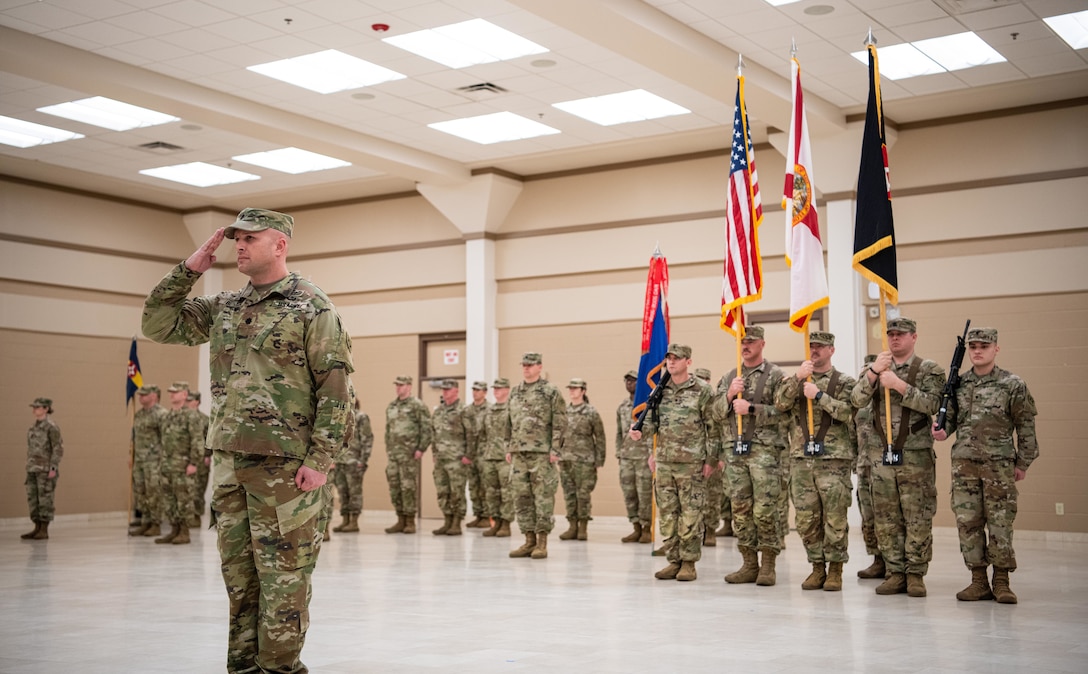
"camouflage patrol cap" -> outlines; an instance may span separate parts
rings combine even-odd
[[[584,379],[578,378],[571,378],[566,388],[577,388],[586,389],[587,385]]]
[[[537,352],[528,352],[523,355],[521,361],[522,365],[527,365],[542,364],[542,354]]]
[[[624,376],[625,379],[631,379],[638,380],[638,374],[636,370],[629,370]]]
[[[741,341],[750,341],[761,340],[765,338],[765,331],[763,326],[751,325],[749,326],[745,326],[745,334]]]
[[[147,395],[151,394],[155,392],[154,387],[150,386],[141,386],[135,393],[140,396]]]
[[[689,359],[691,358],[692,351],[690,346],[676,343],[673,343],[669,345],[666,355],[673,355],[680,358]]]
[[[510,384],[508,378],[496,378],[492,384],[492,388],[497,389],[506,388],[510,388]]]
[[[161,395],[161,391],[159,386],[153,385],[152,385],[147,387],[152,392],[157,395]]]
[[[967,342],[997,343],[998,339],[998,331],[994,328],[972,328],[968,333]]]
[[[902,317],[898,317],[887,321],[887,332],[893,332],[916,333],[917,324],[913,319]]]
[[[694,370],[694,374],[696,377],[708,382],[711,378],[711,373],[709,369],[705,368],[697,368]]]
[[[413,382],[413,377],[405,375],[395,376],[394,385],[411,385]]]
[[[459,388],[459,384],[456,380],[452,379],[446,379],[441,382],[440,387],[444,390]]]
[[[475,381],[472,386],[472,390],[476,390],[487,391],[488,387],[487,383],[483,381]]]
[[[835,340],[835,335],[829,332],[817,331],[810,332],[809,338],[810,344],[821,344],[830,346],[834,346]]]
[[[170,393],[181,391],[189,391],[189,383],[186,381],[174,381],[171,386],[167,389]]]
[[[187,400],[192,401],[201,401],[203,395],[198,391],[189,391],[187,398]]]
[[[29,405],[32,407],[39,407],[49,409],[47,410],[52,411],[52,407],[53,403],[52,399],[47,398],[43,397],[38,397]]]
[[[234,239],[238,230],[250,232],[257,232],[269,229],[274,229],[283,233],[288,237],[292,237],[293,227],[293,216],[265,209],[247,208],[240,212],[235,223],[227,227],[224,232],[226,238]]]

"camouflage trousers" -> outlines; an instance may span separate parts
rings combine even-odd
[[[781,549],[782,539],[780,508],[782,492],[782,479],[779,461],[780,449],[752,442],[750,454],[743,456],[734,455],[731,449],[727,449],[726,477],[728,481],[733,515],[734,531],[738,545],[755,549],[769,549],[777,553]]]
[[[646,458],[638,459],[619,459],[619,479],[628,518],[631,523],[638,523],[645,527],[649,527],[652,522],[652,507],[653,477]]]
[[[469,475],[469,467],[461,463],[460,459],[438,459],[434,465],[433,474],[439,507],[444,516],[452,517],[457,520],[463,519],[467,510],[465,493],[467,480]]]
[[[1015,570],[1017,566],[1013,546],[1013,524],[1017,511],[1018,490],[1015,483],[1015,460],[994,460],[982,462],[958,459],[952,459],[952,490],[951,503],[958,529],[961,553],[968,568],[992,565],[996,568]]]
[[[598,473],[597,467],[590,463],[567,461],[559,461],[560,480],[563,490],[566,515],[568,519],[583,520],[590,520],[592,508],[591,503],[591,495],[597,483]]]
[[[230,617],[228,635],[227,672],[232,673],[264,672],[303,673],[308,671],[299,659],[310,620],[308,608],[311,596],[311,576],[317,560],[321,542],[321,514],[329,502],[328,485],[306,493],[297,489],[294,480],[301,461],[296,459],[231,453],[216,450],[213,454],[211,507],[215,516],[222,572],[229,600]]]
[[[54,478],[48,478],[48,472],[28,472],[25,482],[29,514],[32,521],[37,522],[51,522],[54,518],[55,504],[54,499],[56,484],[59,478],[59,470]]]
[[[161,476],[162,480],[162,515],[166,521],[175,522],[186,520],[193,512],[193,481],[190,476],[186,475],[184,467],[168,466],[164,462]]]
[[[872,463],[863,459],[858,461],[857,468],[857,501],[860,513],[862,535],[868,555],[876,556],[880,554],[875,531],[871,483]]]
[[[791,467],[792,459],[789,455],[788,447],[781,447],[779,451],[779,467],[780,487],[778,507],[779,542],[781,547],[785,548],[785,538],[789,532],[789,514]]]
[[[661,462],[656,465],[655,493],[659,516],[659,526],[663,547],[670,562],[695,561],[700,560],[704,528],[703,523],[706,495],[706,484],[702,472],[702,463]]]
[[[404,457],[395,457],[390,454],[386,468],[386,476],[389,487],[392,505],[398,515],[413,516],[418,512],[418,483],[420,471],[420,461],[410,456]]]
[[[144,457],[137,456],[134,461],[133,468],[133,495],[134,507],[141,512],[141,524],[159,523],[164,520],[161,469],[159,458],[155,455]]]
[[[358,515],[362,513],[363,503],[363,481],[365,470],[362,464],[345,464],[336,464],[333,483],[337,491],[340,502],[340,515],[346,515],[351,514]]]
[[[849,532],[848,517],[852,487],[850,459],[806,458],[792,457],[790,488],[796,515],[797,530],[806,549],[808,561],[812,563],[839,562],[849,562],[848,549]]]
[[[522,532],[550,533],[554,526],[554,513],[555,495],[558,488],[559,480],[557,468],[549,459],[549,454],[542,452],[512,452],[512,458],[510,479],[515,498],[518,525]]]
[[[201,459],[197,465],[197,473],[191,477],[193,494],[194,511],[197,516],[203,516],[206,504],[205,497],[210,478],[210,457],[206,457]]]
[[[715,470],[706,480],[706,495],[703,516],[704,525],[707,529],[716,530],[722,518],[721,514],[723,499],[723,495],[725,491],[725,469],[718,469],[715,465]]]
[[[881,554],[889,572],[925,575],[932,557],[932,521],[936,511],[935,454],[931,448],[915,450],[904,450],[903,466],[884,466],[877,461],[872,467],[871,482],[875,529]]]
[[[720,507],[721,520],[725,522],[732,522],[733,518],[733,511],[727,474],[724,468],[721,472],[722,478],[722,489]]]
[[[485,518],[486,505],[485,488],[483,483],[482,468],[483,459],[475,459],[472,464],[466,466],[468,489],[472,512],[475,517]]]
[[[498,460],[482,460],[481,479],[484,488],[485,508],[483,517],[501,519],[509,522],[514,520],[514,495],[510,480],[510,465],[503,459]]]

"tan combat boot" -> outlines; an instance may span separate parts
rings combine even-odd
[[[812,565],[812,571],[807,578],[803,581],[801,586],[803,590],[814,590],[823,589],[828,576],[823,562],[814,562]]]
[[[537,532],[536,537],[536,545],[530,555],[532,559],[542,559],[547,558],[548,554],[547,549],[547,544],[548,532]]]
[[[39,530],[33,535],[32,540],[46,540],[49,538],[48,531],[50,521],[41,521]],[[1010,603],[1015,603],[1015,595],[1013,595],[1014,601]],[[1006,576],[1006,587],[1007,585],[1007,574]],[[1007,604],[1011,602],[1003,602]]]
[[[583,519],[578,521],[577,528],[577,540],[582,541],[586,541],[588,538],[588,520]]]
[[[170,544],[178,535],[180,531],[180,527],[178,522],[171,522],[171,532],[161,537],[154,540],[154,544]]]
[[[459,536],[463,535],[461,524],[462,520],[459,518],[451,518],[449,527],[446,533],[447,536]]]
[[[906,577],[907,591],[908,596],[913,597],[924,597],[927,595],[927,591],[922,574],[917,574],[907,573]]]
[[[150,526],[142,535],[145,537],[153,537],[161,535],[161,528],[159,522],[153,522]]]
[[[510,520],[500,519],[496,520],[501,524],[496,532],[495,536],[500,538],[503,537],[511,537]]]
[[[872,564],[868,567],[857,572],[857,577],[864,579],[873,579],[884,578],[886,574],[886,568],[884,560],[880,554],[874,556]]]
[[[621,538],[621,542],[628,543],[638,542],[642,535],[642,525],[638,522],[633,522],[633,531],[625,537]]]
[[[403,516],[404,518],[404,525],[402,531],[405,534],[416,534],[416,519],[415,513],[410,513]]]
[[[676,579],[682,566],[682,562],[671,562],[665,567],[654,574],[656,579],[665,580],[671,580]]]
[[[704,536],[702,544],[703,546],[712,547],[716,547],[716,535],[714,530],[712,526],[706,526],[704,532]]]
[[[342,515],[342,521],[340,525],[332,528],[332,531],[338,533],[345,531],[345,528],[350,525],[351,518],[350,514],[346,513]]]
[[[501,519],[495,518],[492,523],[489,529],[488,529],[482,533],[482,537],[495,537],[501,525]]]
[[[641,544],[650,544],[653,542],[652,535],[652,527],[650,524],[642,525],[642,531],[641,536],[638,541]]]
[[[34,525],[35,525],[33,530],[28,532],[21,535],[20,538],[26,540],[34,539],[35,537],[40,531],[42,527],[42,522],[34,520]]]
[[[536,532],[527,532],[525,535],[526,539],[523,545],[509,553],[509,557],[514,558],[520,558],[529,557],[535,548],[537,543]]]
[[[576,538],[578,531],[578,520],[567,517],[568,525],[568,529],[559,535],[559,540],[570,540]]]
[[[446,535],[450,528],[452,524],[453,520],[452,516],[447,515],[444,519],[444,525],[433,531],[432,532],[433,535]]]
[[[128,535],[134,537],[139,537],[144,535],[150,528],[152,526],[150,522],[146,523],[142,523],[137,527],[133,529],[129,530]]]
[[[200,529],[200,516],[196,514],[193,514],[188,517],[186,521],[186,527],[193,528]]]
[[[1011,589],[1009,582],[1009,569],[994,567],[992,585],[994,597],[998,603],[1007,604],[1018,604],[1018,599]],[[49,525],[45,522],[43,526]]]
[[[398,521],[393,525],[384,529],[384,532],[388,534],[400,533],[405,530],[406,522],[406,516],[398,514]]]
[[[759,570],[757,553],[755,549],[746,546],[738,548],[743,558],[742,566],[736,571],[724,577],[725,582],[732,584],[752,583],[757,580]]]
[[[714,533],[718,537],[732,537],[734,534],[732,523],[732,521],[727,519],[724,522],[721,528]]]
[[[341,532],[359,532],[358,520],[359,514],[348,514],[346,524],[342,525]]]
[[[676,575],[676,581],[696,581],[697,575],[694,561],[682,561],[679,571]]]
[[[875,589],[876,594],[881,595],[891,595],[903,593],[907,592],[907,581],[904,573],[891,572],[887,577],[883,583]]]
[[[172,545],[190,544],[191,543],[189,527],[185,522],[179,522],[179,530],[177,535],[171,542]]]
[[[479,516],[475,516],[473,520],[465,524],[465,528],[482,528],[489,525]]]
[[[823,586],[823,591],[834,592],[842,591],[842,574],[843,562],[830,562],[826,579]]]
[[[760,586],[773,586],[776,582],[776,558],[778,553],[770,549],[761,549],[761,563],[756,580],[756,584]]]
[[[990,600],[994,599],[994,595],[991,590],[987,576],[987,566],[971,567],[971,572],[972,576],[970,585],[956,594],[956,598],[961,601],[971,601]]]
[[[326,525],[323,530],[322,537],[322,542],[326,542],[331,540],[331,529],[326,522]]]

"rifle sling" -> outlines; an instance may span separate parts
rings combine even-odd
[[[763,404],[763,395],[766,384],[769,378],[771,368],[768,362],[757,381],[753,394],[752,405]],[[756,425],[753,419],[750,423],[746,424],[743,431],[743,442],[750,443],[754,434]]]
[[[815,442],[822,443],[834,420],[830,413],[823,412],[820,425],[814,438]],[[833,369],[825,394],[834,397],[837,395],[836,388],[838,384],[840,373],[837,369]],[[808,405],[804,405],[804,410],[805,422],[802,426],[805,437],[806,444],[813,440],[808,431]]]
[[[901,413],[899,429],[895,441],[894,447],[895,451],[901,451],[910,433],[916,433],[926,428],[929,424],[928,416],[923,417],[913,426],[909,425],[911,409],[901,404]],[[886,395],[883,388],[878,386],[877,393],[872,402],[873,410],[873,423],[884,447],[888,444],[884,425],[881,421],[881,415],[883,411],[883,396]],[[905,381],[909,385],[914,385],[922,360],[917,356],[913,356]]]

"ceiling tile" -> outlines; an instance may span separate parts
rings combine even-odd
[[[888,7],[870,9],[867,14],[883,25],[893,29],[902,25],[948,18],[947,12],[929,0],[922,0]]]
[[[72,26],[87,23],[90,19],[82,14],[59,7],[53,4],[39,1],[5,10],[4,15],[50,30],[60,30]]]
[[[145,37],[152,37],[168,33],[181,31],[187,29],[187,25],[148,11],[137,11],[113,17],[105,23],[138,33]]]
[[[187,25],[197,27],[233,18],[232,14],[197,0],[180,0],[155,7],[152,11],[158,14]]]
[[[1030,21],[1036,18],[1024,5],[1009,5],[981,11],[962,14],[957,17],[960,21],[971,30],[976,31],[1003,26],[1007,26]]]

